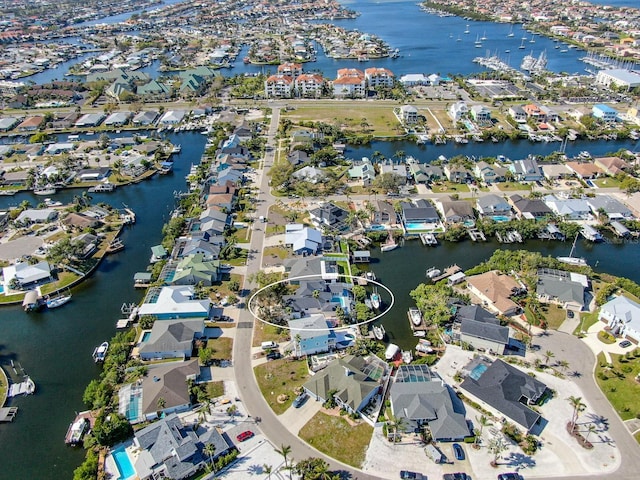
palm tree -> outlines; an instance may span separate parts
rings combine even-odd
[[[273,469],[273,468],[271,465],[265,464],[262,466],[264,471],[268,476],[268,479],[270,480]]]
[[[207,443],[204,447],[203,449],[203,453],[209,457],[209,462],[215,473],[215,466],[214,457],[216,450],[215,446],[211,443]]]
[[[388,428],[392,429],[393,441],[394,445],[397,441],[397,431],[404,432],[407,425],[406,417],[397,417],[391,414],[387,423]]]
[[[482,434],[484,427],[487,427],[493,425],[490,421],[488,417],[485,415],[481,415],[480,417],[476,417],[477,420],[480,427],[479,432],[476,436],[475,443],[477,444]]]
[[[570,364],[569,363],[567,360],[559,360],[557,363],[557,364],[565,373],[569,368]]]
[[[555,357],[555,356],[554,352],[548,350],[544,352],[543,356],[545,359],[545,363],[548,364],[550,359]]]
[[[291,470],[288,464],[288,456],[291,452],[291,446],[287,445],[281,445],[281,449],[275,449],[276,453],[277,453],[283,456],[284,461],[285,469],[289,469],[289,474],[291,480],[292,476]]]
[[[393,156],[399,160],[403,160],[406,155],[406,152],[403,150],[399,150],[395,152]]]
[[[209,410],[209,405],[208,401],[201,404],[197,411],[198,417],[198,424],[202,424],[207,422],[208,418],[207,416],[210,411]]]
[[[166,401],[163,397],[159,397],[157,401],[157,404],[158,410],[162,410],[164,409],[166,405]]]
[[[507,450],[507,446],[502,438],[498,437],[499,438],[494,438],[489,442],[488,451],[493,455],[493,459],[491,463],[492,466],[496,466],[503,453]]]
[[[581,397],[571,396],[567,398],[573,409],[572,417],[570,425],[572,432],[574,428],[580,413],[586,409],[586,405],[582,401]]]
[[[585,442],[588,441],[588,437],[589,437],[591,433],[595,432],[597,429],[596,425],[595,425],[592,423],[590,423],[587,427],[587,434],[585,437]]]

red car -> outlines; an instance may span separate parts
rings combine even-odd
[[[254,433],[251,431],[245,431],[237,435],[236,439],[240,442],[246,441],[254,436]]]

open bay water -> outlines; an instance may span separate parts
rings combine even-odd
[[[121,317],[120,308],[123,302],[140,302],[143,292],[133,289],[133,274],[146,269],[151,254],[150,247],[162,241],[161,226],[168,220],[174,205],[173,191],[186,190],[185,178],[192,164],[199,162],[207,138],[197,133],[168,134],[169,141],[182,144],[182,152],[174,157],[174,173],[153,178],[135,185],[118,188],[113,193],[91,194],[95,202],[103,201],[117,208],[127,205],[137,213],[137,223],[123,230],[121,237],[126,246],[122,252],[106,257],[94,274],[73,291],[72,301],[59,309],[30,314],[24,313],[19,306],[0,308],[0,361],[4,364],[10,360],[19,361],[37,385],[36,395],[12,400],[10,404],[19,407],[19,412],[13,423],[0,424],[0,479],[70,479],[74,468],[82,461],[85,451],[65,446],[63,438],[76,412],[85,410],[82,400],[83,390],[91,380],[99,376],[100,368],[94,364],[91,355],[95,346],[112,337],[115,332],[115,322]],[[0,210],[28,199],[35,205],[44,199],[24,193],[11,197],[0,197]],[[56,200],[69,201],[83,190],[73,189],[51,196]]]

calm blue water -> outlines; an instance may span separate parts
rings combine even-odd
[[[112,455],[120,473],[118,480],[124,480],[130,478],[136,474],[135,470],[132,465],[128,455],[123,445],[112,452]]]

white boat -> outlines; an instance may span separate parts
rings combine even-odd
[[[104,359],[105,360],[109,345],[109,343],[105,341],[99,346],[94,349],[94,351],[92,355],[93,358],[95,363],[104,362]]]
[[[513,31],[513,25],[512,23],[510,31],[507,36],[509,38],[511,38],[515,36],[515,33]]]
[[[181,151],[181,145],[179,144],[175,145],[174,145],[171,151],[172,154],[180,153]]]
[[[376,325],[374,326],[373,327],[373,333],[375,338],[380,341],[384,340],[386,333],[384,327],[381,325]]]
[[[111,182],[106,182],[94,186],[89,188],[88,191],[89,193],[102,192],[109,192],[113,191],[116,187],[116,184],[110,183]]]
[[[587,264],[586,260],[581,257],[575,257],[573,256],[578,236],[576,234],[569,256],[564,256],[556,257],[558,261],[568,264],[572,265],[581,266],[586,266]]]
[[[51,309],[56,308],[62,306],[67,303],[71,300],[72,296],[73,295],[69,294],[67,295],[62,295],[55,297],[46,300],[46,304],[47,308]]]
[[[413,336],[418,337],[424,337],[426,336],[426,332],[423,330],[416,330],[413,332]]]
[[[389,344],[385,352],[385,356],[386,360],[393,360],[397,355],[400,351],[400,349],[397,345],[390,343],[392,344]]]
[[[370,299],[372,307],[376,310],[380,308],[381,304],[381,298],[379,294],[375,290],[371,295]]]
[[[33,191],[33,194],[43,196],[47,195],[51,195],[55,194],[57,190],[56,189],[55,187],[43,187],[39,188],[35,188]]]
[[[383,252],[387,252],[393,250],[398,247],[398,245],[395,241],[391,233],[389,233],[388,238],[385,242],[385,243],[381,245],[381,251]]]
[[[469,24],[467,24],[466,27],[465,31],[462,33],[466,34],[469,34],[470,32],[469,28]]]
[[[411,309],[410,307],[407,314],[413,325],[417,326],[421,325],[423,319],[420,311],[418,308],[412,307]]]
[[[420,353],[431,353],[434,351],[429,340],[424,339],[420,339],[418,343],[415,348],[416,351]]]
[[[425,273],[427,278],[432,279],[433,279],[441,275],[441,270],[440,270],[435,267],[430,267],[432,268],[427,269],[426,273]]]
[[[410,364],[413,359],[413,357],[411,351],[407,350],[406,351],[402,351],[402,359],[405,364]]]
[[[65,443],[71,445],[75,445],[80,444],[86,432],[87,432],[90,426],[88,419],[82,417],[70,425],[65,438]]]
[[[45,198],[44,203],[47,207],[55,207],[64,205],[59,201],[54,201],[50,198]]]

